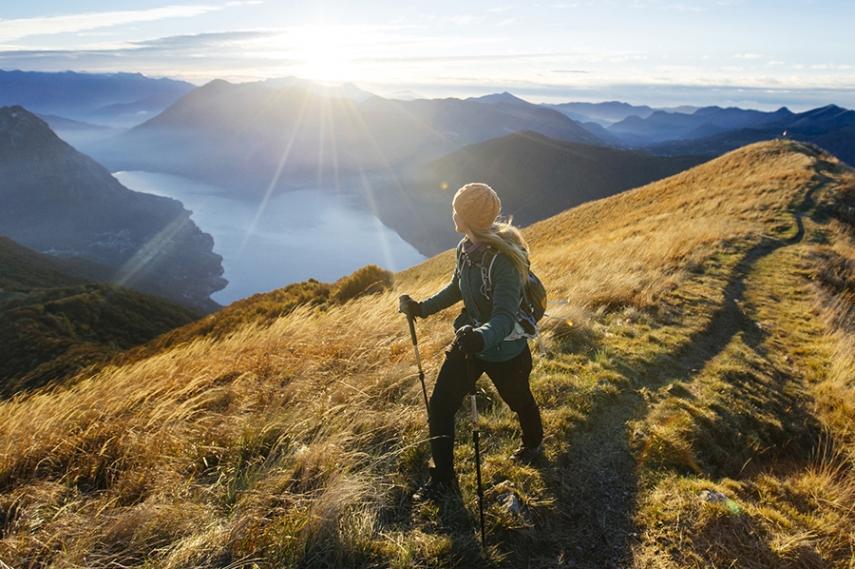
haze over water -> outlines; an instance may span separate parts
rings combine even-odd
[[[113,174],[121,183],[130,189],[174,198],[181,201],[201,230],[214,236],[214,252],[223,256],[224,277],[230,282],[226,288],[211,295],[216,302],[226,304],[253,294],[279,288],[288,284],[313,278],[323,281],[332,281],[370,262],[392,271],[404,269],[426,259],[417,250],[379,220],[356,194],[317,189],[301,189],[276,194],[270,199],[252,226],[258,212],[259,201],[239,200],[224,194],[224,189],[172,174],[138,171],[120,171]]]

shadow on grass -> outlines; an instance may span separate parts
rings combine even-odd
[[[555,458],[553,463],[541,467],[541,474],[556,502],[553,512],[536,521],[544,536],[536,551],[515,551],[512,543],[506,544],[506,554],[518,565],[535,567],[560,565],[581,568],[625,567],[631,564],[631,550],[639,535],[634,520],[638,487],[636,461],[630,446],[629,424],[648,415],[649,405],[635,388],[659,389],[689,381],[728,346],[737,333],[741,333],[746,344],[760,356],[765,356],[764,333],[742,310],[747,275],[759,260],[782,247],[800,242],[804,236],[803,215],[814,206],[813,193],[829,179],[820,172],[798,206],[793,209],[797,233],[786,239],[764,238],[749,249],[733,269],[724,288],[724,300],[703,329],[691,335],[679,350],[654,358],[639,369],[622,369],[625,376],[634,378],[634,387],[597,401],[586,422],[569,433],[565,452]]]

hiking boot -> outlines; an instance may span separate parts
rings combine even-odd
[[[412,501],[417,502],[430,501],[437,502],[460,492],[454,476],[450,480],[438,479],[431,475],[428,481],[419,488],[412,496]]]
[[[534,447],[530,447],[522,445],[515,450],[513,452],[509,457],[510,460],[517,463],[531,465],[543,458],[543,442]]]

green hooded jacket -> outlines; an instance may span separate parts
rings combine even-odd
[[[510,258],[502,253],[498,253],[493,264],[491,275],[492,287],[492,304],[481,292],[483,282],[480,267],[474,263],[479,262],[488,248],[483,245],[473,245],[465,236],[458,244],[456,250],[456,266],[450,282],[438,292],[420,303],[421,316],[425,318],[463,300],[464,308],[454,321],[454,331],[469,323],[484,337],[485,349],[475,355],[480,359],[493,362],[507,361],[521,353],[526,345],[527,339],[504,340],[515,329],[522,292],[522,287],[517,271]],[[474,262],[467,262],[467,258]]]

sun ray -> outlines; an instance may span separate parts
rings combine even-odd
[[[331,142],[331,148],[333,167],[333,179],[334,187],[337,194],[340,190],[339,168],[338,159],[338,140],[336,134],[336,129],[335,120],[330,120]],[[332,107],[338,100],[336,99],[328,103],[328,108]],[[334,109],[330,109],[331,116],[337,116],[334,114]]]
[[[403,187],[397,171],[391,165],[381,147],[368,127],[359,111],[352,105],[346,106],[346,111],[352,113],[355,122],[362,130],[368,141],[373,147],[382,162],[382,166],[388,174],[388,181],[392,188],[390,189],[397,193],[391,199],[398,199],[407,204],[412,214],[411,218],[416,223],[422,223],[417,211],[413,211],[413,203],[409,195]],[[373,189],[368,185],[361,188],[366,199],[369,203],[372,210],[372,214],[379,219],[379,215],[377,209]]]
[[[242,253],[245,248],[255,229],[261,216],[266,208],[271,196],[278,183],[281,173],[290,154],[299,132],[302,127],[302,124],[309,101],[309,97],[308,93],[304,93],[302,102],[296,123],[292,129],[289,140],[277,165],[277,167],[265,192],[253,219],[247,228],[245,235],[238,250],[238,254]]]
[[[329,105],[327,97],[323,96],[320,101],[320,119],[318,143],[318,153],[316,163],[316,186],[321,187],[323,182],[325,159],[326,125],[327,125]]]
[[[119,267],[113,278],[113,282],[122,286],[132,282],[139,276],[153,266],[166,249],[176,246],[173,240],[184,227],[191,223],[190,217],[181,215],[174,219],[162,228],[137,249],[133,255]]]
[[[396,265],[395,261],[391,253],[391,247],[388,238],[388,233],[383,230],[384,225],[376,213],[377,209],[374,199],[374,193],[371,187],[371,183],[366,176],[363,168],[360,165],[359,172],[360,180],[364,194],[368,200],[374,222],[374,233],[384,260],[384,268],[394,271],[400,269]]]

